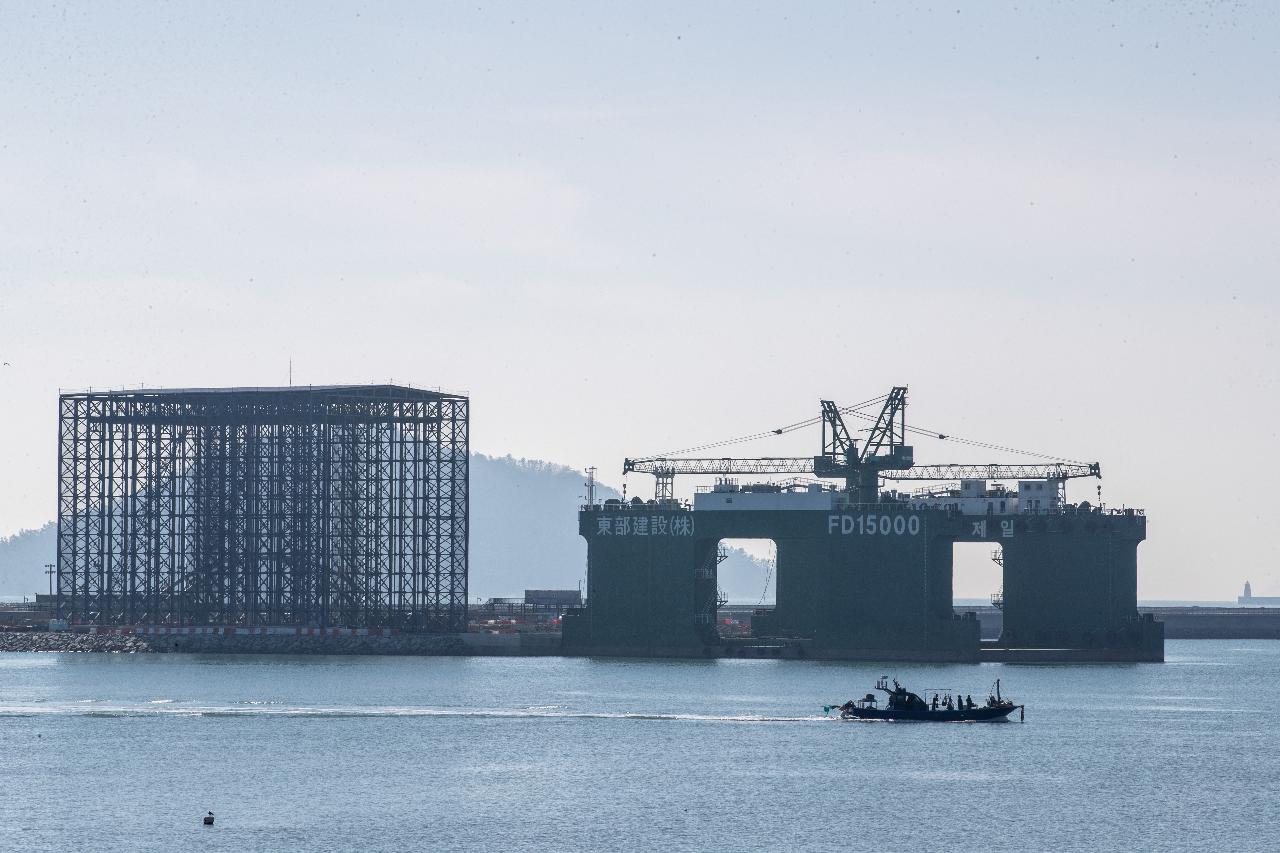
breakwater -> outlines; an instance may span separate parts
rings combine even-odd
[[[94,635],[81,633],[36,631],[9,631],[0,633],[0,652],[71,652],[132,653],[153,651],[145,637]]]
[[[0,652],[182,653],[257,654],[382,655],[442,655],[485,654],[484,650],[472,650],[459,636],[417,635],[398,635],[386,637],[354,636],[283,636],[261,635],[235,636],[205,635],[130,635],[63,632],[22,631],[0,633]]]

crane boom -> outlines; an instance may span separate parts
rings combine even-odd
[[[823,431],[823,455],[828,457],[836,464],[847,464],[848,459],[857,457],[857,449],[849,434],[838,407],[833,401],[821,400]]]
[[[858,456],[858,461],[864,463],[880,455],[882,450],[888,458],[882,460],[881,467],[904,461],[910,467],[910,449],[906,448],[906,458],[899,459],[898,451],[905,448],[905,414],[907,386],[895,386],[890,392],[876,421],[870,430],[861,452]]]
[[[624,463],[624,473],[633,472],[669,475],[814,474],[815,457],[711,458],[681,458],[655,457],[644,459],[627,459]],[[1079,464],[1054,463],[1044,465],[962,464],[917,465],[908,469],[880,471],[879,476],[885,480],[900,481],[904,480],[935,481],[967,479],[1066,479],[1101,476],[1099,463]]]
[[[624,473],[635,472],[663,475],[688,474],[711,474],[728,475],[751,474],[797,474],[814,473],[814,457],[724,458],[671,458],[659,457],[643,459],[624,459]]]
[[[905,480],[925,480],[934,481],[968,479],[1001,480],[1067,479],[1092,476],[1100,478],[1100,463],[1085,464],[1061,464],[1057,463],[1044,465],[972,464],[917,465],[910,469],[885,471],[880,474],[883,479],[896,481]]]

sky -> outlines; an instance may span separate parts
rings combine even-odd
[[[287,384],[323,384],[388,380],[470,394],[474,450],[599,468],[601,479],[621,487],[622,459],[769,429],[817,415],[819,398],[853,403],[909,385],[908,424],[1103,465],[1103,501],[1147,510],[1149,540],[1139,548],[1140,598],[1231,599],[1249,578],[1256,594],[1280,594],[1280,554],[1272,490],[1279,479],[1280,7],[1267,3],[558,3],[0,4],[0,496],[0,536],[56,516],[56,406],[59,389]],[[918,462],[1033,461],[921,439]],[[746,456],[816,453],[819,435],[798,432],[733,450]],[[957,579],[958,596],[986,589],[966,568]],[[652,478],[630,475],[630,493],[650,495]],[[1076,481],[1071,499],[1095,498],[1095,482]]]

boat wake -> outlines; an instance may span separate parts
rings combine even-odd
[[[31,717],[70,716],[108,718],[196,717],[213,718],[450,718],[604,720],[748,724],[753,723],[793,723],[832,722],[833,718],[821,715],[803,716],[782,716],[743,714],[728,715],[613,711],[576,711],[553,706],[531,706],[520,708],[456,708],[368,706],[327,707],[268,705],[257,702],[233,705],[182,705],[169,700],[165,704],[115,705],[108,704],[28,705],[0,706],[0,717]]]

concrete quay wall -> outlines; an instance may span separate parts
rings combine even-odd
[[[1139,611],[1153,614],[1155,618],[1165,624],[1165,635],[1167,639],[1280,639],[1280,607],[1227,607],[1223,608],[1203,607],[1143,607]]]
[[[1280,639],[1280,607],[1221,607],[1171,606],[1167,607],[1138,607],[1139,614],[1150,614],[1165,626],[1165,639]],[[992,640],[1001,637],[1003,628],[1003,613],[999,609],[989,606],[955,606],[956,615],[974,612],[980,624],[982,640]]]

